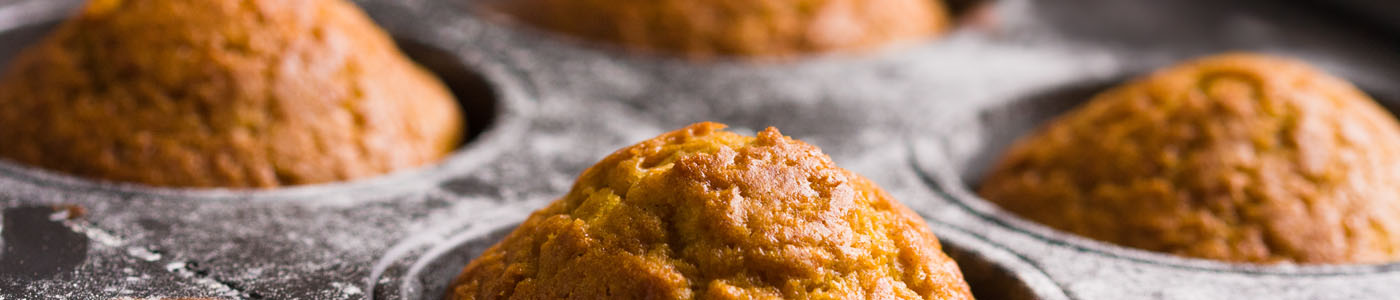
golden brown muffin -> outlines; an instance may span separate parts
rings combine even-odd
[[[22,54],[0,81],[0,156],[23,163],[88,177],[165,186],[227,187],[270,187],[354,179],[417,166],[440,159],[459,142],[463,121],[454,99],[437,79],[402,56],[390,38],[353,5],[341,0],[250,0],[244,1],[94,0],[40,44]]]
[[[467,266],[449,292],[448,299],[537,299],[560,298],[603,299],[811,299],[884,298],[971,299],[969,289],[955,263],[942,252],[939,243],[920,218],[867,179],[838,167],[816,147],[783,136],[771,127],[753,138],[721,131],[723,124],[699,123],[614,152],[583,173],[568,195],[529,217],[514,231]]]
[[[530,24],[584,38],[618,44],[627,48],[649,52],[662,52],[697,58],[717,56],[761,56],[776,57],[818,52],[863,50],[892,43],[931,37],[941,32],[948,24],[948,15],[941,0],[501,0],[506,2],[503,10]]]
[[[1353,85],[1294,60],[1255,54],[1237,53],[1204,58],[1157,72],[1148,77],[1108,91],[1014,145],[981,185],[980,194],[1010,211],[1049,226],[1122,245],[1192,257],[1244,262],[1355,263],[1394,261],[1400,257],[1400,181],[1400,128],[1394,118]]]

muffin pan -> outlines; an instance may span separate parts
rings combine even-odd
[[[869,53],[803,57],[784,63],[749,63],[737,59],[698,63],[652,55],[636,55],[491,18],[468,0],[368,0],[357,2],[398,40],[407,54],[443,78],[461,100],[474,134],[458,152],[435,165],[364,180],[270,190],[176,189],[91,181],[0,161],[0,206],[5,209],[0,256],[0,294],[7,298],[213,297],[239,299],[436,299],[469,259],[499,239],[533,210],[564,194],[582,169],[617,148],[696,121],[719,121],[749,132],[768,126],[823,148],[839,165],[872,179],[926,219],[967,274],[975,293],[985,299],[1120,299],[1239,298],[1328,299],[1384,298],[1400,292],[1400,265],[1274,266],[1242,265],[1181,258],[1118,247],[1054,231],[1007,214],[972,194],[968,187],[1007,143],[1107,86],[1186,58],[1230,50],[1256,50],[1299,57],[1368,89],[1384,102],[1399,94],[1390,81],[1400,77],[1400,55],[1394,54],[1395,42],[1369,28],[1306,6],[1262,0],[1223,1],[1003,0],[990,4],[995,22],[966,23],[941,39]],[[0,0],[0,66],[81,3],[76,0]],[[84,244],[85,252],[55,250],[49,269],[28,273],[12,264],[31,249],[71,249]],[[63,239],[35,239],[29,230],[52,232]]]

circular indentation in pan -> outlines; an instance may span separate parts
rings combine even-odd
[[[942,243],[944,252],[956,261],[965,278],[968,282],[976,299],[983,300],[1012,300],[1033,299],[1050,300],[1069,299],[1062,290],[1039,268],[1011,252],[987,241],[983,238],[949,226],[943,226],[936,222],[934,228]]]
[[[493,128],[503,112],[505,104],[500,101],[501,96],[488,80],[474,72],[452,53],[440,47],[416,40],[400,38],[396,41],[401,51],[409,58],[439,77],[448,87],[458,102],[466,122],[466,130],[458,149],[464,148],[475,142],[488,130]]]
[[[1266,274],[1292,276],[1332,276],[1359,275],[1400,271],[1400,263],[1365,265],[1302,265],[1290,264],[1268,265],[1227,262],[1176,256],[1120,246],[1094,240],[1054,229],[1020,217],[1003,210],[973,192],[979,181],[1008,147],[1020,137],[1030,134],[1042,125],[1067,112],[1101,92],[1122,82],[1116,80],[1071,83],[1028,95],[1003,104],[987,107],[965,118],[945,123],[938,133],[915,142],[913,146],[915,165],[928,184],[960,206],[987,221],[1033,237],[1049,244],[1072,248],[1078,251],[1144,263],[1197,271],[1252,274]],[[1400,106],[1393,94],[1377,89],[1366,89],[1370,95],[1394,114]]]
[[[1069,298],[1045,274],[1025,260],[979,237],[950,227],[937,225],[936,230],[946,253],[956,261],[972,288],[977,299],[990,300],[1012,300],[1033,299],[1056,300]],[[471,227],[435,246],[416,259],[399,278],[371,278],[371,283],[377,283],[382,287],[392,287],[386,292],[373,294],[378,299],[442,299],[452,282],[468,263],[514,230],[518,223],[508,222],[504,225]]]
[[[500,241],[518,226],[517,222],[495,227],[490,227],[483,230],[476,230],[454,238],[445,243],[434,250],[430,251],[414,264],[400,281],[398,299],[441,299],[457,276],[469,262]]]
[[[521,135],[527,123],[524,119],[530,94],[515,70],[483,54],[458,48],[467,42],[434,35],[425,28],[402,28],[402,31],[391,31],[403,54],[439,77],[449,88],[457,100],[467,123],[463,144],[441,161],[416,168],[373,177],[342,182],[285,187],[276,189],[206,189],[153,187],[140,184],[92,180],[23,165],[0,159],[0,175],[23,179],[34,184],[68,190],[205,199],[246,199],[269,200],[276,199],[329,198],[394,193],[418,187],[427,187],[486,162]],[[0,68],[26,47],[36,43],[55,27],[78,2],[65,5],[26,6],[31,17],[24,22],[0,23]],[[15,7],[0,7],[0,16],[14,11]],[[384,16],[404,17],[409,14],[389,14]],[[375,9],[394,9],[390,5]]]

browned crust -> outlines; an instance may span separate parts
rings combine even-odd
[[[219,187],[268,187],[347,180],[418,166],[441,158],[459,143],[463,121],[453,97],[437,79],[402,56],[390,39],[353,5],[340,0],[177,1],[173,0],[94,0],[42,43],[27,50],[0,80],[0,138],[0,156],[27,164],[87,177],[164,186]]]
[[[532,299],[555,298],[607,299],[897,298],[914,299],[972,299],[955,262],[948,258],[922,219],[866,179],[834,165],[818,148],[786,137],[771,127],[752,138],[721,131],[723,124],[701,123],[619,150],[584,172],[568,195],[529,217],[521,226],[466,267],[450,289],[447,299]]]
[[[530,24],[584,38],[612,43],[634,50],[674,54],[695,58],[722,56],[757,57],[783,57],[807,53],[860,51],[895,43],[930,38],[942,32],[948,25],[949,17],[941,0],[520,0],[508,2],[503,10]]]
[[[1295,60],[1255,54],[1235,53],[1191,61],[1106,92],[1013,146],[980,188],[981,195],[1009,210],[1049,226],[1121,245],[1187,256],[1231,261],[1329,263],[1394,261],[1400,256],[1400,172],[1400,128],[1394,118],[1352,85]]]

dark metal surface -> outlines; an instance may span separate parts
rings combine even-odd
[[[967,25],[943,38],[861,55],[813,56],[786,63],[692,62],[633,55],[485,18],[466,1],[370,0],[359,3],[403,43],[405,51],[449,81],[480,133],[442,164],[368,180],[267,191],[162,189],[88,181],[0,161],[0,204],[6,211],[0,233],[0,299],[16,299],[208,296],[239,299],[435,299],[463,264],[534,210],[564,193],[581,170],[615,149],[696,121],[720,121],[748,133],[769,125],[823,148],[838,164],[867,176],[927,218],[983,297],[1069,299],[1383,299],[1400,293],[1400,273],[1395,266],[1248,266],[1180,258],[1117,247],[1062,234],[1012,217],[967,192],[964,181],[974,181],[991,155],[1032,126],[1128,76],[1191,57],[1231,50],[1257,50],[1299,57],[1353,81],[1377,95],[1400,95],[1392,81],[1400,76],[1400,56],[1392,41],[1302,7],[1261,0],[1218,1],[1002,0],[994,6],[996,24]],[[0,62],[30,43],[78,0],[0,0]],[[82,207],[82,216],[47,208],[56,204]],[[34,251],[45,251],[44,264],[11,262],[32,257]]]
[[[1363,24],[1370,26],[1379,27],[1384,30],[1388,31],[1390,35],[1400,36],[1400,1],[1384,0],[1308,0],[1315,2],[1319,5],[1333,8],[1338,10],[1344,15],[1341,17],[1349,17],[1360,18]]]

